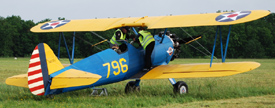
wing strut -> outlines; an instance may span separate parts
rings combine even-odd
[[[60,57],[60,53],[61,39],[63,37],[64,42],[68,55],[70,63],[71,64],[75,63],[74,62],[74,58],[75,48],[75,39],[76,35],[75,34],[77,33],[74,32],[73,36],[72,51],[72,55],[70,55],[70,54],[67,43],[66,44],[66,40],[63,32],[60,32],[59,35],[60,36],[59,39],[58,54],[58,60]],[[103,41],[100,43],[107,41],[109,44],[110,42],[106,40],[108,39],[106,39],[92,31],[90,32],[97,36],[104,40],[105,41]],[[82,40],[86,42],[85,40],[81,38],[79,37],[77,38],[80,38]],[[97,48],[100,50],[102,50],[100,48],[96,47]],[[96,44],[92,46],[98,45]],[[90,44],[89,41],[88,43]]]
[[[61,38],[63,37],[64,42],[68,55],[70,63],[71,64],[75,63],[74,62],[74,56],[75,42],[75,33],[74,31],[73,38],[72,53],[72,58],[71,58],[67,43],[66,44],[66,40],[63,32],[60,32],[59,35],[60,36],[59,39],[58,54],[58,59],[60,59],[60,52]]]
[[[215,50],[216,43],[218,31],[220,27],[221,26],[218,26],[216,31],[214,44],[213,47],[211,58],[210,65],[210,69],[212,67],[212,63]]]
[[[214,44],[213,47],[211,58],[210,64],[210,68],[212,65],[212,63],[214,55],[216,43],[218,32],[219,32],[220,37],[221,51],[222,62],[225,62],[227,52],[229,41],[231,30],[232,25],[229,26],[229,31],[227,36],[226,47],[225,45],[225,50],[223,50],[222,35],[221,30],[221,26],[218,26],[216,31]]]
[[[160,43],[162,43],[165,35],[166,35],[167,29],[166,27],[165,30],[163,34],[162,39]]]
[[[75,31],[73,35],[73,40],[72,53],[72,57],[70,61],[71,61],[71,64],[75,63],[74,62],[74,58],[75,46]]]
[[[135,28],[133,26],[132,29],[137,37],[138,34]]]
[[[230,25],[229,28],[228,36],[227,37],[227,41],[225,49],[225,52],[223,58],[223,62],[225,62],[226,54],[227,54],[227,50],[229,42],[230,34],[232,25]]]

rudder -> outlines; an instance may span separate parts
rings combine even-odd
[[[40,95],[40,96],[45,94],[48,83],[50,79],[49,76],[50,74],[63,68],[64,68],[60,61],[57,58],[50,47],[47,44],[43,43],[39,43],[35,48],[32,54],[29,65],[28,74],[28,86],[32,94],[36,95]]]

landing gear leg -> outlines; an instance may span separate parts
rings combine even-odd
[[[176,84],[176,80],[174,78],[170,78],[168,79],[172,85],[175,85]]]
[[[188,93],[188,86],[184,81],[180,81],[176,82],[177,81],[173,78],[169,78],[170,83],[173,85],[173,92],[176,94],[184,94]]]
[[[138,80],[134,81],[130,81],[126,84],[125,91],[126,95],[128,93],[139,92],[140,90],[140,85],[139,87],[140,81],[141,80]]]

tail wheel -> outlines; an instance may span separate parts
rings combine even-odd
[[[187,84],[183,81],[179,81],[174,85],[172,86],[174,86],[173,90],[175,94],[184,94],[188,93],[188,88]]]
[[[125,93],[129,93],[138,92],[140,91],[140,86],[136,86],[135,84],[137,83],[134,81],[129,81],[126,85],[125,89]]]

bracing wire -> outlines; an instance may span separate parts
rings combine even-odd
[[[101,51],[103,50],[99,48],[100,47],[94,46],[92,45],[95,45],[91,43],[82,38],[78,36],[75,36],[80,39],[88,44],[89,44],[94,47]]]
[[[187,45],[189,45],[200,52],[206,56],[210,56],[208,55],[199,49],[194,46],[190,44]],[[104,38],[98,34],[92,31],[90,32],[92,33],[98,37],[104,40],[106,40],[106,38]],[[211,53],[203,46],[197,41],[195,42],[200,45],[206,52],[207,50],[207,54],[208,52],[211,56]],[[191,35],[182,28],[179,28],[187,34],[187,35],[193,39],[195,39],[191,36],[193,35]],[[85,42],[93,46],[93,44],[79,37],[77,38],[79,38]],[[95,45],[96,48],[102,51],[102,49],[101,49],[96,46]],[[216,59],[217,59],[215,56],[213,57]],[[111,43],[109,41],[106,42]]]
[[[104,40],[106,40],[106,38],[104,38],[96,33],[92,31],[90,32],[92,33],[100,38]],[[109,43],[110,45],[110,41],[106,41]]]
[[[193,48],[197,50],[206,56],[210,57],[210,55],[208,55],[194,46],[190,44],[187,45],[189,45]],[[185,42],[187,41],[182,40]]]
[[[212,53],[210,52],[202,45],[196,40],[194,41],[203,48],[208,54],[212,55]],[[208,55],[202,51],[190,44],[187,45],[189,45],[200,52],[204,54],[206,56],[210,56]],[[191,35],[182,28],[181,27],[179,28],[187,34],[187,35],[193,39],[195,39],[191,36],[193,35]],[[216,59],[217,59],[215,56],[213,57]]]

